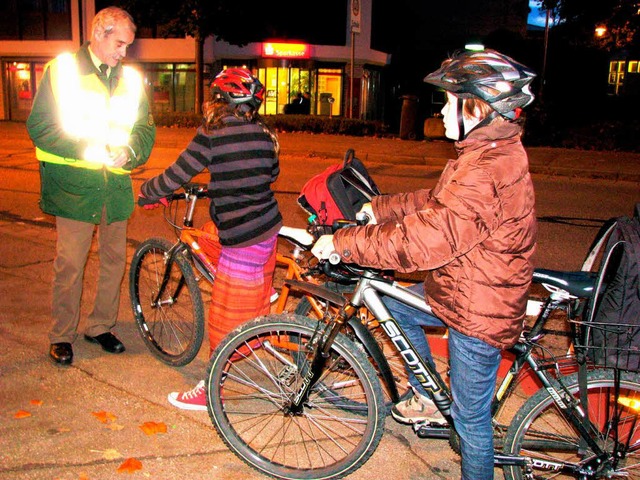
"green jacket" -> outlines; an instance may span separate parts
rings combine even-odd
[[[115,174],[105,169],[93,170],[66,165],[40,161],[41,187],[40,207],[45,213],[95,224],[100,223],[102,211],[105,210],[108,223],[129,219],[134,207],[134,196],[130,175]],[[58,109],[52,88],[51,70],[47,68],[39,85],[30,115],[26,124],[29,135],[37,148],[52,154],[71,159],[81,158],[87,143],[70,136],[64,132],[57,113]],[[143,92],[138,109],[138,115],[130,137],[129,145],[135,154],[135,159],[132,154],[129,163],[124,166],[124,170],[130,170],[145,163],[149,158],[155,139],[156,130],[146,97]],[[79,75],[100,75],[100,71],[96,68],[91,59],[87,43],[80,48],[77,55]],[[122,72],[122,64],[111,69],[110,78],[112,86],[117,84]],[[108,84],[107,78],[101,78],[102,83]]]

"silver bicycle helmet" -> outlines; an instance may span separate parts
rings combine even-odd
[[[530,85],[536,75],[532,70],[509,57],[493,50],[467,51],[458,54],[443,63],[439,69],[425,77],[424,81],[442,88],[461,98],[471,98],[476,97],[486,102],[498,113],[509,118],[514,118],[514,109],[525,107],[533,101],[534,96],[530,89]]]

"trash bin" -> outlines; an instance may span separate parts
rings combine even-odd
[[[435,139],[439,139],[446,138],[442,115],[434,116],[426,119],[424,123],[423,133],[425,138],[430,140]]]
[[[320,115],[331,116],[332,112],[331,110],[333,102],[332,93],[326,92],[322,92],[320,95]]]
[[[401,112],[400,127],[400,138],[414,140],[416,139],[416,123],[418,111],[418,97],[414,95],[405,95],[399,98],[403,100]]]

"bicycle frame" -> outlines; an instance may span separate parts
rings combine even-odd
[[[162,284],[153,301],[153,305],[157,305],[163,295],[169,280],[172,267],[176,255],[183,253],[189,255],[197,269],[209,283],[215,282],[216,267],[200,246],[199,240],[208,234],[202,230],[193,226],[193,221],[197,199],[206,197],[206,185],[198,184],[185,185],[185,193],[173,194],[172,200],[184,199],[186,203],[185,213],[178,240],[168,253]],[[276,253],[276,263],[286,267],[283,286],[274,309],[277,314],[285,311],[291,289],[289,282],[295,280],[304,283],[310,282],[317,283],[311,274],[300,265],[301,254],[304,248],[289,237],[281,235],[293,244],[293,250],[290,256]],[[324,306],[312,295],[306,295],[311,307],[318,318],[322,318],[324,314]],[[181,279],[174,293],[170,298],[176,299],[185,284]]]
[[[340,305],[340,310],[326,325],[314,341],[315,354],[310,369],[290,408],[295,412],[301,408],[316,380],[321,377],[324,358],[331,347],[331,342],[362,306],[366,306],[379,322],[420,383],[431,395],[434,402],[449,423],[450,427],[431,427],[425,424],[416,424],[414,428],[419,436],[425,438],[449,438],[449,428],[455,428],[450,412],[451,398],[450,391],[434,367],[420,356],[380,298],[380,294],[388,296],[426,313],[432,313],[423,297],[392,281],[379,277],[374,273],[366,270],[359,273],[360,277],[352,296],[348,301],[343,298],[341,302],[334,297],[335,293],[327,290],[323,298]],[[579,464],[550,462],[546,465],[558,471],[567,471],[573,474],[586,475],[607,459],[607,453],[602,449],[597,428],[592,424],[579,402],[563,385],[558,389],[550,370],[560,371],[557,361],[546,363],[540,361],[533,353],[539,339],[545,334],[544,327],[552,312],[558,309],[566,310],[568,318],[574,318],[574,303],[589,296],[593,285],[587,273],[572,285],[570,275],[541,269],[534,278],[537,283],[542,283],[551,292],[532,327],[510,351],[514,356],[507,374],[497,388],[492,405],[494,419],[515,387],[516,381],[525,365],[529,366],[567,420],[572,424],[594,455],[587,462]],[[528,472],[533,460],[517,455],[508,455],[497,453],[494,459],[496,466],[520,466]],[[298,288],[313,293],[303,284],[297,284]],[[318,290],[314,289],[314,294],[318,296]]]

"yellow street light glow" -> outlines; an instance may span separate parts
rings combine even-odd
[[[607,28],[604,26],[598,26],[597,28],[596,26],[595,32],[597,37],[603,37],[606,33],[607,32]]]

